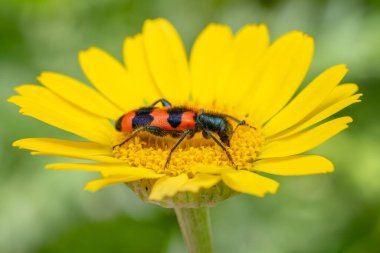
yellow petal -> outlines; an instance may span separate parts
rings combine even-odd
[[[173,177],[169,176],[165,176],[157,180],[153,186],[152,190],[149,197],[150,200],[157,200],[157,201],[161,200],[166,197],[171,197],[176,194],[181,187],[188,181],[188,178],[186,174],[181,174],[178,176]]]
[[[52,91],[58,96],[76,105],[82,109],[94,114],[105,118],[109,118],[115,120],[123,114],[123,111],[118,108],[107,100],[97,92],[79,81],[67,76],[56,73],[48,72],[44,72],[37,78],[41,83]]]
[[[347,84],[343,84],[339,85],[336,87],[334,89],[329,95],[318,107],[320,107],[324,108],[330,105],[347,98],[352,95],[356,93],[358,91],[358,87],[356,84],[350,83],[345,83]]]
[[[8,101],[21,107],[20,112],[25,115],[33,117],[46,123],[83,137],[94,142],[107,145],[111,145],[111,136],[115,130],[108,120],[99,117],[82,110],[65,101],[58,97],[46,88],[34,85],[24,85],[16,88],[16,91],[22,95],[11,97]]]
[[[66,157],[70,158],[74,158],[84,160],[88,160],[100,162],[109,163],[120,163],[120,160],[117,159],[111,156],[101,155],[92,156],[88,155],[68,155],[60,153],[46,151],[33,151],[29,154],[34,155],[54,156]]]
[[[180,191],[187,191],[196,193],[197,192],[202,188],[206,188],[206,189],[211,187],[218,183],[221,179],[221,178],[222,177],[208,174],[198,174],[193,178],[189,179],[184,185],[183,184],[179,190]]]
[[[225,184],[232,189],[238,192],[245,193],[257,196],[262,197],[267,193],[274,193],[277,191],[279,184],[275,181],[271,179],[261,176],[256,173],[242,170],[238,170],[240,171],[229,172],[222,174],[222,179]]]
[[[337,119],[332,120],[309,130],[296,134],[284,138],[278,139],[264,146],[259,156],[261,158],[283,157],[298,154],[309,150],[323,143],[348,127],[348,123],[352,122],[351,117],[342,117]]]
[[[138,85],[134,88],[140,88],[142,89],[135,94],[142,97],[150,104],[158,99],[163,97],[162,93],[159,89],[154,80],[150,71],[146,55],[143,38],[141,34],[135,35],[137,36],[127,38],[124,43],[123,52],[124,61],[130,74]]]
[[[247,92],[246,99],[242,102],[245,103],[249,113],[253,120],[259,124],[263,124],[282,108],[291,98],[302,82],[309,68],[313,53],[314,46],[312,38],[299,32],[291,32],[279,38],[271,45],[263,59],[260,63],[260,68],[255,69],[258,73],[254,81],[255,84],[252,88],[251,92]]]
[[[185,49],[180,37],[174,27],[167,21],[163,19],[146,20],[143,27],[143,37],[147,58],[152,75],[156,83],[166,99],[175,103],[187,101],[189,99],[190,91],[190,77]]]
[[[296,124],[311,112],[327,97],[343,78],[347,72],[345,65],[337,65],[323,72],[307,86],[282,110],[265,125],[264,130],[264,135],[269,137],[290,127]]]
[[[88,190],[94,192],[109,185],[117,183],[125,183],[135,181],[140,179],[143,177],[135,176],[129,176],[119,177],[115,176],[117,177],[112,177],[95,180],[88,182],[85,187],[85,190]]]
[[[97,48],[91,48],[86,51],[80,52],[79,59],[81,67],[88,79],[100,92],[124,111],[126,112],[139,107],[143,106],[143,99],[141,95],[141,84],[136,83],[131,77],[123,65],[110,55],[102,50]],[[150,92],[148,89],[144,92]]]
[[[323,157],[314,155],[299,155],[290,157],[276,158],[265,159],[254,163],[252,170],[262,172],[278,175],[287,176],[297,176],[304,175],[325,173],[332,172],[334,168],[333,164],[327,159]]]
[[[192,168],[193,171],[195,172],[207,174],[220,174],[227,171],[231,171],[235,169],[234,168],[226,166],[209,165],[201,164],[195,164]]]
[[[72,154],[98,155],[112,155],[112,149],[108,146],[103,145],[91,142],[77,141],[63,140],[59,139],[43,138],[28,138],[24,139],[18,140],[13,143],[13,146],[36,151],[48,151],[57,152],[59,151],[63,153]]]
[[[354,96],[350,97],[353,94],[358,91],[358,86],[355,84],[349,83],[339,85],[330,93],[328,97],[323,100],[317,107],[296,125],[280,133],[269,138],[272,139],[276,139],[276,138],[288,136],[301,131],[310,126],[323,120],[345,108],[350,105],[354,103],[360,102],[359,98],[360,98],[362,94],[358,94]]]
[[[209,24],[198,37],[195,42],[191,52],[190,66],[192,81],[192,97],[194,101],[202,104],[211,104],[216,97],[215,89],[217,88],[220,77],[222,73],[222,69],[225,59],[226,51],[228,51],[232,42],[232,30],[227,26],[225,25]]]
[[[299,132],[331,116],[347,107],[352,104],[360,102],[359,98],[363,95],[361,93],[356,95],[352,96],[337,102],[333,104],[324,104],[323,107],[320,106],[313,111],[309,116],[304,119],[298,124],[275,137],[273,139],[279,138],[283,138]]]
[[[255,74],[254,69],[256,69],[261,57],[268,48],[269,44],[269,34],[266,25],[247,25],[240,29],[239,31],[233,39],[230,48],[226,53],[222,51],[219,58],[225,54],[223,65],[219,70],[220,74],[214,78],[220,82],[215,89],[216,94],[215,97],[216,101],[222,101],[229,108],[233,108],[242,101],[241,100],[254,83],[253,82]],[[221,61],[213,63],[217,66],[223,62]],[[216,42],[218,46],[220,46],[220,42]]]
[[[56,163],[54,164],[50,164],[46,166],[46,169],[63,170],[79,170],[97,172],[101,172],[105,176],[137,176],[141,178],[158,178],[162,176],[162,174],[155,173],[154,171],[146,168],[138,167],[133,167],[123,163],[113,164],[103,163],[105,164],[98,164],[76,163]]]
[[[13,143],[13,146],[16,146],[20,148],[32,150],[32,154],[44,155],[59,156],[69,157],[73,158],[86,159],[105,162],[120,162],[120,160],[112,157],[111,148],[108,146],[101,145],[96,143],[79,141],[73,141],[56,139],[42,138],[29,138],[25,139],[19,140]]]

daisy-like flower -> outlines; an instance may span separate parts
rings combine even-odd
[[[270,44],[267,28],[263,25],[246,25],[234,35],[228,26],[215,24],[208,25],[196,39],[188,60],[184,46],[175,28],[163,18],[144,22],[142,33],[126,39],[123,48],[123,64],[99,48],[91,48],[79,54],[81,68],[93,87],[67,76],[46,71],[37,78],[42,85],[23,85],[15,89],[20,94],[12,97],[8,100],[19,106],[22,114],[27,115],[86,139],[77,141],[48,138],[32,138],[15,141],[14,146],[31,150],[33,154],[61,156],[95,161],[98,163],[62,163],[46,165],[48,169],[71,170],[82,170],[100,172],[102,177],[87,184],[85,189],[93,191],[115,183],[127,183],[142,199],[170,207],[176,206],[191,207],[208,206],[237,192],[263,197],[267,193],[275,193],[279,184],[266,174],[290,176],[333,172],[333,164],[327,159],[319,155],[301,154],[321,144],[345,129],[352,120],[349,116],[325,120],[342,109],[359,101],[361,94],[355,94],[359,88],[354,84],[341,82],[348,70],[344,65],[333,66],[320,74],[304,88],[298,92],[308,70],[313,56],[313,39],[298,31],[287,33]],[[199,133],[192,138],[186,140],[173,152],[169,166],[165,167],[167,156],[178,139],[170,137],[157,137],[147,133],[141,133],[131,140],[119,146],[129,135],[115,130],[115,122],[125,113],[148,105],[161,98],[165,98],[176,106],[187,106],[194,109],[222,113],[246,121],[251,127],[242,125],[236,130],[227,149],[237,167],[232,165],[225,151],[211,139],[206,139]]]

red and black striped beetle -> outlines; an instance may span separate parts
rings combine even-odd
[[[167,169],[173,152],[188,135],[189,140],[198,132],[202,132],[203,137],[207,139],[211,138],[223,149],[233,166],[236,166],[231,155],[227,149],[230,145],[230,141],[238,126],[247,125],[246,120],[240,120],[229,115],[211,112],[206,112],[202,109],[196,110],[186,107],[174,107],[165,99],[159,99],[148,107],[142,107],[125,114],[118,119],[115,125],[116,130],[130,134],[123,142],[113,147],[120,146],[132,139],[140,132],[147,132],[160,137],[168,135],[179,139],[171,149],[169,153],[165,165]],[[228,119],[237,123],[234,130]],[[157,103],[162,103],[162,108],[155,107]],[[213,133],[217,134],[219,138],[215,137]]]

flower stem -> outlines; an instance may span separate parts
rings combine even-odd
[[[186,243],[189,253],[211,253],[213,252],[211,232],[211,228],[209,215],[209,211],[207,207],[201,208],[175,208],[176,215],[181,229],[182,234]]]

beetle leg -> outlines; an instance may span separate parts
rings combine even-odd
[[[210,133],[209,131],[202,131],[202,136],[206,139],[207,139],[211,138]]]
[[[163,98],[160,99],[151,104],[151,107],[153,107],[157,104],[160,103],[165,107],[170,107],[172,106],[170,102]]]
[[[202,135],[205,136],[205,135],[212,138],[223,150],[226,154],[228,158],[234,167],[237,168],[237,166],[236,166],[230,153],[224,145],[209,131],[208,130],[204,130],[205,134]]]
[[[188,135],[188,139],[192,139],[196,133],[196,131],[193,131]]]
[[[113,145],[113,149],[117,147],[120,147],[121,146],[130,140],[137,136],[137,134],[141,132],[142,131],[146,131],[146,126],[138,128],[135,130],[122,142],[121,143],[114,146]]]
[[[152,126],[146,125],[148,126],[143,126],[135,130],[121,143],[114,146],[113,145],[113,149],[124,144],[133,138],[136,137],[139,132],[145,131],[150,133],[156,136],[163,137],[170,133],[169,131],[163,130],[158,127]]]
[[[171,149],[167,157],[167,158],[164,168],[166,169],[168,167],[171,157],[172,154],[175,150],[181,143],[185,138],[187,135],[192,133],[194,131],[191,129],[189,129],[185,131],[180,138]]]

